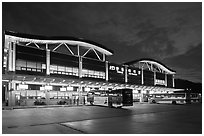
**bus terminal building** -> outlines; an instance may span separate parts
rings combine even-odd
[[[45,101],[46,105],[57,105],[61,99],[71,100],[69,104],[75,104],[75,99],[79,100],[77,104],[85,104],[87,93],[92,90],[96,90],[99,92],[105,90],[112,90],[125,88],[129,88],[133,90],[133,100],[145,101],[148,94],[159,93],[166,93],[175,91],[174,84],[174,80],[175,72],[160,62],[150,59],[141,59],[121,64],[117,64],[107,61],[108,56],[113,55],[113,51],[100,44],[85,39],[69,37],[51,37],[34,35],[5,31],[3,52],[2,97],[4,103],[9,106],[33,106],[36,100],[40,100],[41,99]]]

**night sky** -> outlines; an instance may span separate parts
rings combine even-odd
[[[166,2],[160,3],[156,2],[150,3],[151,2],[141,3],[137,2],[129,3],[100,3],[71,3],[2,3],[2,23],[3,31],[8,30],[36,35],[57,36],[68,36],[84,38],[101,44],[114,51],[114,55],[108,58],[109,61],[120,64],[137,59],[144,58],[151,58],[161,62],[177,72],[176,78],[180,78],[196,82],[202,82],[202,2],[189,3],[185,2],[177,3],[179,2],[171,3]]]

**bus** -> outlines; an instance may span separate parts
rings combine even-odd
[[[160,93],[156,93],[154,94],[150,94],[148,100],[149,103],[164,103],[179,104],[185,104],[195,102],[200,102],[201,100],[200,94],[196,93],[165,93],[167,94]]]
[[[101,105],[105,106],[112,107],[120,108],[124,106],[133,106],[133,98],[132,89],[128,89],[124,88],[126,89],[107,90],[103,90],[92,91],[88,92],[88,94],[87,101],[90,102],[91,105]]]

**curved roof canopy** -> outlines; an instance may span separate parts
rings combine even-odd
[[[145,63],[152,64],[158,67],[164,71],[169,74],[176,74],[176,71],[173,70],[169,68],[160,62],[153,59],[143,58],[145,59],[141,59],[132,61],[125,63],[125,65],[133,65],[140,62],[141,63]]]
[[[113,51],[98,43],[92,41],[86,40],[82,38],[69,37],[61,36],[50,36],[52,37],[45,36],[35,35],[20,33],[9,31],[5,31],[5,35],[7,35],[13,38],[14,39],[19,40],[25,42],[32,42],[44,44],[49,44],[62,43],[66,43],[72,45],[79,45],[81,46],[93,48],[106,55],[113,55]]]

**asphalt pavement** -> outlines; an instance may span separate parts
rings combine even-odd
[[[97,106],[62,107],[33,108],[24,109],[4,110],[2,112],[2,133],[5,134],[202,134],[202,104],[175,105],[163,104],[142,104],[134,103],[134,106],[119,108],[112,108]]]

